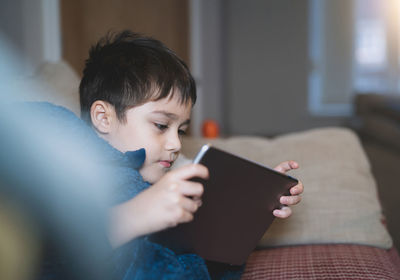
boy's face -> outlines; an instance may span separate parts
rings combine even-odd
[[[181,137],[185,132],[189,126],[192,103],[184,104],[179,103],[178,98],[174,96],[172,99],[166,98],[156,101],[148,102],[144,104],[130,109],[126,111],[126,122],[122,123],[117,120],[112,123],[112,129],[106,138],[111,145],[122,152],[138,150],[144,148],[146,152],[146,159],[144,164],[140,170],[141,175],[147,182],[154,183],[160,179],[169,169],[177,158],[181,148]]]

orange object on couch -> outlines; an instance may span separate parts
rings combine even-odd
[[[219,137],[219,126],[217,122],[213,120],[206,120],[203,122],[202,129],[202,133],[203,137],[208,138],[215,138]]]

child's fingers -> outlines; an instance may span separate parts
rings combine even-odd
[[[199,208],[202,204],[202,201],[200,197],[193,197],[192,199],[198,206]]]
[[[191,213],[192,213],[196,212],[199,207],[197,202],[189,198],[185,197],[183,197],[180,202],[181,207],[185,210]]]
[[[176,178],[183,180],[191,179],[192,178],[197,177],[205,179],[207,179],[209,175],[208,169],[204,166],[200,164],[190,164],[183,166],[170,172],[169,176],[176,176]]]
[[[191,212],[185,211],[184,210],[182,217],[181,215],[181,219],[178,221],[181,223],[189,222],[193,220],[193,214]]]
[[[293,169],[297,169],[299,166],[297,162],[290,160],[292,161],[286,161],[281,163],[273,169],[279,172],[284,173]]]
[[[290,207],[283,207],[280,209],[276,209],[273,211],[273,215],[279,218],[285,218],[289,217],[292,213],[292,209],[291,211]]]
[[[290,189],[290,194],[293,195],[299,195],[303,193],[304,189],[303,185],[301,181],[299,181],[298,184]]]
[[[297,195],[293,196],[284,196],[280,197],[280,202],[281,204],[290,205],[294,205],[298,204],[301,200],[301,196]]]
[[[188,181],[181,181],[178,186],[177,189],[178,192],[185,196],[197,197],[201,197],[203,193],[203,185],[200,183]]]

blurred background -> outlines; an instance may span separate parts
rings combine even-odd
[[[80,76],[90,46],[107,32],[128,29],[155,37],[177,52],[190,66],[198,84],[199,100],[194,112],[192,131],[193,135],[200,135],[200,126],[203,120],[210,119],[217,121],[223,135],[250,134],[269,136],[321,126],[346,124],[354,113],[354,99],[357,94],[369,92],[394,94],[399,92],[399,3],[395,0],[300,0],[296,1],[262,0],[146,0],[13,0],[1,0],[1,29],[27,62],[23,74],[32,74],[44,62],[65,61]]]
[[[30,75],[44,62],[65,61],[80,76],[90,46],[107,32],[128,29],[155,37],[177,52],[190,66],[198,84],[199,100],[194,112],[192,131],[193,135],[200,135],[200,127],[203,120],[212,119],[218,122],[223,135],[250,134],[270,136],[322,126],[347,124],[354,113],[354,98],[359,93],[386,93],[395,94],[399,92],[399,4],[397,0],[382,1],[378,0],[300,0],[296,1],[262,0],[146,0],[13,0],[1,0],[1,29],[26,61],[24,74]]]
[[[392,0],[142,0],[1,0],[0,19],[0,32],[13,50],[18,52],[20,60],[16,72],[22,77],[32,77],[47,63],[64,63],[79,79],[90,46],[107,32],[128,29],[152,36],[162,41],[188,63],[197,82],[198,90],[198,101],[194,109],[191,131],[192,136],[201,136],[201,126],[204,120],[211,119],[218,123],[222,137],[247,134],[272,137],[287,133],[326,126],[346,126],[358,133],[371,163],[378,185],[379,193],[390,231],[398,248],[400,243],[400,227],[397,206],[400,196],[400,184],[397,175],[400,169],[400,1]]]

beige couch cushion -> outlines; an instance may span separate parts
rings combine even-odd
[[[388,248],[392,246],[392,241],[386,229],[381,222],[381,208],[377,196],[376,184],[371,172],[369,163],[357,137],[352,131],[342,128],[325,128],[296,133],[288,134],[272,139],[256,137],[235,137],[228,139],[218,139],[214,140],[189,138],[185,138],[183,144],[183,154],[190,158],[194,156],[202,144],[208,142],[218,147],[272,167],[285,160],[296,160],[300,165],[300,169],[289,172],[303,182],[305,189],[302,202],[298,205],[292,207],[293,215],[287,219],[276,219],[259,243],[260,246],[274,246],[304,244],[339,243],[346,243],[370,245],[382,248]]]

